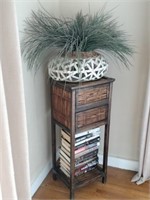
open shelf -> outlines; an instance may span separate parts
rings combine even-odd
[[[96,180],[104,177],[105,175],[105,174],[102,169],[98,164],[96,167],[96,168],[90,171],[78,176],[75,176],[74,179],[75,188],[78,188],[95,181]],[[70,184],[70,178],[65,175],[58,166],[55,170],[54,172],[58,178],[59,178],[65,183],[68,188],[69,188]]]
[[[104,177],[104,173],[101,168],[96,167],[96,168],[88,172],[86,172],[86,173],[79,176],[75,177],[75,187],[77,188],[85,185],[95,181],[96,180],[100,178]]]

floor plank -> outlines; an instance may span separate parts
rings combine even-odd
[[[139,186],[134,183],[131,183],[131,179],[134,174],[134,172],[110,167],[108,169],[108,180],[106,184],[103,184],[99,181],[97,181],[84,187],[80,188],[75,191],[75,200],[89,199],[92,200],[108,200],[112,199],[117,200],[150,200],[150,181],[147,182]],[[64,185],[62,181],[59,180],[55,181],[52,178],[51,172],[44,181],[38,190],[33,197],[33,200],[58,200],[69,199],[69,192],[68,188]]]

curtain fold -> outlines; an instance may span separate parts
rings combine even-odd
[[[1,0],[0,5],[0,22],[1,26],[0,39],[0,99],[1,97],[0,105],[1,121],[0,125],[1,133],[1,143],[0,147],[1,157],[1,165],[0,174],[1,178],[0,199],[5,200],[30,200],[30,187],[29,166],[28,147],[27,128],[25,110],[24,92],[21,59],[19,41],[19,37],[17,27],[17,21],[16,19],[14,1],[12,0]]]
[[[148,70],[147,87],[145,100],[143,117],[142,122],[142,128],[140,144],[140,148],[139,165],[139,169],[137,174],[133,177],[131,181],[134,182],[136,182],[138,185],[143,183],[148,180],[150,180],[150,56],[149,58],[150,52],[150,2],[147,2],[147,9],[148,29],[148,45],[149,43],[148,50],[149,67]]]
[[[136,182],[138,185],[143,183],[148,180],[150,180],[150,66],[149,68],[148,79],[147,90],[145,102],[144,113],[143,119],[142,130],[140,143],[140,148],[139,165],[139,169],[137,174],[132,178],[132,182]]]

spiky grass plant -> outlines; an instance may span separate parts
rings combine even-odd
[[[128,43],[127,36],[125,32],[120,29],[116,20],[112,18],[111,12],[106,12],[102,10],[93,15],[88,14],[84,15],[81,11],[76,14],[75,18],[58,18],[54,17],[43,8],[36,12],[32,11],[31,17],[25,21],[24,37],[22,41],[22,50],[23,56],[27,62],[29,69],[34,68],[32,67],[38,68],[41,64],[41,58],[48,52],[50,56],[56,59],[61,56],[66,56],[73,52],[77,52],[80,56],[80,52],[85,52],[98,50],[99,52],[104,51],[108,54],[119,60],[127,67],[129,66],[128,56],[132,56],[133,52],[132,47]]]

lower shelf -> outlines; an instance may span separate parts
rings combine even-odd
[[[88,172],[77,177],[75,177],[75,187],[77,188],[85,185],[96,180],[96,179],[104,177],[104,173],[103,172],[101,168],[101,170],[97,168],[94,169]]]
[[[98,164],[97,167],[94,169],[88,172],[78,176],[74,177],[74,187],[77,188],[84,186],[89,183],[93,182],[98,179],[101,178],[105,177],[105,174],[102,169]],[[53,168],[53,173],[55,173],[57,177],[63,181],[69,189],[70,185],[70,178],[69,178],[58,168],[54,169]]]

